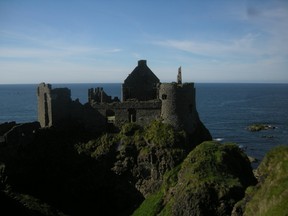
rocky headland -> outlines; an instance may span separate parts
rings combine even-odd
[[[0,150],[0,183],[1,215],[179,215],[261,215],[263,211],[272,216],[276,212],[287,214],[287,210],[283,206],[287,205],[287,165],[288,151],[286,147],[282,147],[269,152],[257,170],[257,180],[254,175],[248,158],[242,150],[235,144],[221,144],[212,140],[210,133],[199,120],[195,133],[189,135],[183,131],[176,130],[170,125],[154,121],[145,127],[132,123],[124,124],[119,132],[107,133],[95,133],[87,131],[77,124],[62,128],[40,128],[37,122],[24,124],[8,123],[0,126],[1,137]]]

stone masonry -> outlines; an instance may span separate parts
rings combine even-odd
[[[88,89],[88,103],[83,105],[78,101],[72,101],[70,90],[66,88],[61,88],[53,89],[50,84],[41,83],[38,87],[38,117],[41,127],[48,127],[60,125],[64,122],[69,121],[80,123],[88,127],[100,128],[104,129],[108,126],[114,125],[116,128],[128,122],[134,122],[143,126],[148,124],[153,120],[157,119],[172,125],[177,129],[184,130],[189,133],[193,133],[199,119],[196,108],[194,83],[182,83],[181,67],[178,69],[177,82],[169,83],[161,83],[158,78],[147,65],[147,60],[140,60],[135,68],[124,81],[122,85],[122,96],[121,101],[117,98],[112,99],[112,97],[107,95],[102,88]]]

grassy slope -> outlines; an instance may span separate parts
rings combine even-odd
[[[246,192],[248,196],[252,197],[250,201],[247,203],[244,215],[262,215],[260,216],[288,215],[288,151],[288,147],[280,146],[282,147],[277,147],[269,152],[265,157],[259,167],[258,170],[260,177],[260,183],[257,187],[251,188]]]
[[[160,190],[146,199],[139,208],[135,211],[133,215],[171,215],[173,211],[180,215],[182,211],[202,211],[202,213],[206,213],[218,211],[220,215],[222,210],[225,214],[226,209],[221,209],[221,204],[214,203],[214,206],[210,206],[209,201],[216,201],[220,200],[231,209],[234,203],[241,198],[241,191],[244,191],[246,182],[238,174],[234,172],[235,167],[241,169],[242,167],[241,163],[247,160],[247,157],[240,151],[236,145],[232,144],[224,144],[224,145],[214,142],[204,142],[195,148],[187,157],[184,161],[181,166],[177,167],[165,175],[164,182]],[[205,209],[208,205],[207,211],[200,208],[201,204]],[[191,208],[188,210],[182,209],[180,208]],[[185,198],[190,197],[190,202]],[[242,162],[238,157],[242,158]],[[191,207],[195,202],[195,206]]]

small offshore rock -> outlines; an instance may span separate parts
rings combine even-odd
[[[268,130],[277,128],[276,127],[271,125],[263,124],[253,124],[249,126],[248,126],[247,130],[252,131],[250,132],[255,132],[263,130]]]

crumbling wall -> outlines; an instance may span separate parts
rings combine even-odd
[[[73,126],[73,124],[81,125],[87,129],[92,129],[100,131],[105,130],[106,122],[105,117],[100,114],[97,110],[91,108],[90,104],[83,105],[77,100],[73,101],[71,98],[71,93],[70,89],[66,88],[60,88],[52,89],[52,86],[49,84],[41,83],[38,87],[37,91],[38,99],[38,120],[40,123],[41,127],[47,127],[56,126],[60,127],[64,126],[66,127]]]
[[[52,89],[52,87],[50,84],[40,83],[37,89],[38,105],[38,120],[42,128],[43,127],[51,127],[51,126],[56,124],[63,119],[66,119],[70,117],[70,108],[72,100],[71,99],[71,93],[70,89],[66,88],[60,88]]]
[[[112,99],[112,97],[107,95],[105,91],[104,91],[102,87],[99,87],[94,89],[92,88],[88,89],[88,102],[91,103],[94,101],[94,102],[103,103],[119,102],[120,101],[118,97],[116,97]]]
[[[97,103],[92,104],[92,107],[96,109],[104,116],[105,116],[108,123],[111,123],[120,128],[124,123],[130,122],[134,122],[140,125],[145,125],[149,124],[152,120],[159,119],[161,111],[161,100],[153,100],[151,101],[130,101],[110,103],[103,104]]]
[[[38,120],[41,126],[41,127],[52,126],[52,116],[51,97],[51,86],[50,84],[40,83],[37,89],[38,108]]]
[[[70,89],[66,88],[57,88],[55,89],[51,89],[51,96],[50,94],[51,100],[51,108],[52,116],[51,125],[55,125],[54,126],[58,124],[64,119],[70,119],[74,116],[73,115],[71,112],[72,101],[71,97],[71,93]]]

